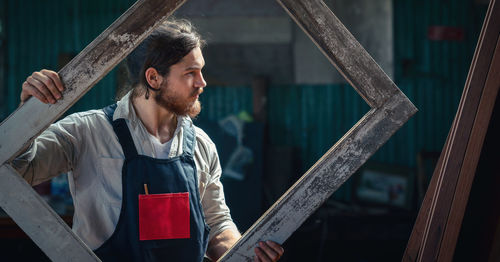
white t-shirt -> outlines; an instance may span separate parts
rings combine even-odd
[[[172,139],[171,139],[165,143],[162,144],[159,140],[159,139],[152,135],[148,133],[150,140],[153,146],[154,153],[158,159],[167,159],[169,156],[171,146],[172,142]]]
[[[122,203],[122,169],[125,159],[122,148],[108,119],[102,110],[91,110],[70,115],[53,124],[36,139],[28,150],[19,156],[11,163],[28,183],[35,185],[63,173],[68,173],[68,181],[75,208],[73,223],[73,231],[93,250],[102,245],[113,233],[118,221]],[[237,230],[225,201],[222,185],[220,181],[221,169],[215,145],[203,131],[194,125],[188,116],[179,116],[177,128],[169,145],[162,145],[163,149],[154,147],[146,129],[135,112],[130,100],[130,92],[119,101],[113,117],[114,120],[121,118],[126,120],[138,154],[156,158],[160,158],[166,155],[170,158],[182,155],[183,149],[183,123],[195,128],[196,141],[193,156],[196,166],[199,190],[206,223],[211,227],[209,239],[228,229]]]

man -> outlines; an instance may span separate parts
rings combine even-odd
[[[204,42],[187,21],[170,21],[157,28],[129,57],[129,70],[133,81],[133,89],[114,105],[98,110],[92,110],[71,115],[52,125],[38,137],[28,150],[13,161],[13,165],[29,184],[37,184],[68,171],[70,188],[75,208],[73,230],[103,261],[201,261],[205,255],[215,261],[241,237],[231,218],[224,199],[223,189],[220,180],[221,170],[215,145],[202,130],[194,126],[191,119],[199,113],[201,108],[198,98],[206,84],[201,73],[205,63],[201,50]],[[33,96],[45,103],[56,103],[62,96],[63,86],[57,73],[49,70],[34,73],[22,84],[21,103]],[[282,247],[273,241],[259,242],[255,250],[255,261],[277,261],[283,253]]]

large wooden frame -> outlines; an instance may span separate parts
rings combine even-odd
[[[243,236],[221,259],[221,261],[251,261],[254,253],[253,248],[258,241],[271,239],[281,244],[372,155],[417,111],[415,107],[384,72],[337,18],[324,2],[317,0],[302,1],[298,0],[277,0],[287,12],[303,30],[344,77],[372,108],[276,202]]]
[[[500,1],[491,0],[485,18],[465,85],[456,115],[432,177],[409,240],[402,261],[406,262],[415,261],[452,261],[454,254],[469,196],[474,179],[477,165],[492,113],[500,86]]]
[[[257,241],[270,239],[282,243],[341,185],[417,111],[415,107],[382,70],[321,0],[277,0],[370,106],[371,110],[343,137],[253,225],[221,260],[226,261],[251,261],[253,256],[253,247]],[[31,188],[7,163],[63,113],[132,50],[157,26],[186,0],[161,1],[157,0],[140,0],[59,72],[67,88],[61,101],[54,105],[46,105],[34,99],[30,99],[3,122],[0,127],[2,138],[0,145],[0,199],[0,205],[49,257],[54,261],[98,261],[98,259]]]

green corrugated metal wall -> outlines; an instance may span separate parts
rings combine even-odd
[[[134,1],[103,1],[91,0],[67,1],[63,0],[51,1],[21,0],[9,0],[7,4],[8,11],[7,18],[8,25],[7,32],[8,49],[7,56],[7,112],[11,112],[18,106],[21,84],[31,72],[44,68],[58,70],[58,58],[61,53],[75,54],[79,52],[128,8]],[[72,107],[71,112],[103,106],[112,102],[114,97],[116,82],[113,71]]]
[[[440,151],[446,138],[458,105],[479,33],[486,7],[477,5],[472,1],[459,0],[453,1],[437,1],[395,0],[395,17],[394,28],[395,36],[395,76],[397,85],[404,91],[420,110],[406,128],[409,132],[406,143],[414,144],[409,147],[415,150]],[[432,41],[427,38],[427,28],[433,25],[439,25],[459,27],[464,28],[465,36],[464,41]],[[407,163],[414,167],[414,161]]]
[[[395,82],[399,87],[415,104],[420,111],[387,142],[371,159],[373,161],[412,168],[416,168],[416,156],[419,151],[440,151],[444,143],[457,109],[486,9],[485,5],[478,5],[469,0],[441,1],[423,0],[394,0],[394,12]],[[275,145],[292,145],[300,148],[304,169],[309,168],[322,155],[354,124],[367,112],[368,107],[348,85],[332,85],[310,86],[302,86],[272,87],[269,96],[270,105],[269,112],[271,143]],[[464,29],[465,37],[463,41],[432,41],[427,38],[427,30],[430,25],[438,25],[460,27]],[[335,198],[342,200],[350,200],[351,180],[335,194]]]
[[[456,111],[486,8],[468,0],[441,1],[423,0],[394,0],[395,80],[398,85],[420,110],[372,159],[379,162],[414,167],[416,163],[416,153],[421,150],[440,151]],[[81,50],[132,4],[133,0],[119,1],[62,1],[8,0],[7,112],[11,112],[17,107],[21,83],[30,72],[41,68],[57,69],[59,53],[77,53]],[[271,144],[300,147],[304,170],[308,168],[340,138],[369,109],[351,87],[341,84],[337,85],[307,85],[271,86],[269,90],[269,128]],[[199,118],[217,120],[231,113],[237,113],[244,110],[252,113],[251,89],[247,87],[208,87],[201,98],[204,109]],[[116,84],[116,78],[113,71],[105,78],[70,110],[75,111],[101,107],[113,101]],[[465,41],[431,41],[427,39],[427,28],[431,25],[461,26],[465,31]],[[349,199],[349,185],[335,195],[340,199]],[[51,8],[41,7],[49,4]]]
[[[369,107],[355,91],[349,85],[341,84],[339,85],[326,85],[274,86],[270,88],[269,95],[270,106],[269,111],[269,127],[271,144],[277,146],[284,145],[299,148],[302,161],[302,172],[308,169],[368,111]],[[336,199],[350,200],[351,181],[348,180],[334,195]]]
[[[238,115],[242,110],[252,114],[253,103],[252,98],[252,91],[250,87],[246,86],[240,86],[238,87],[234,86],[230,87],[218,86],[208,86],[204,89],[204,93],[200,97],[200,101],[202,105],[202,110],[198,118],[201,120],[207,120],[216,121],[232,114]]]
[[[272,86],[269,91],[270,111],[269,109],[270,141],[272,145],[284,145],[293,146],[301,149],[301,157],[304,162],[304,168],[308,168],[316,161],[344,134],[370,109],[350,85],[292,85],[290,86]]]

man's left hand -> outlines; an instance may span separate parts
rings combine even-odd
[[[283,255],[284,251],[284,250],[281,245],[275,242],[271,241],[266,241],[264,242],[259,242],[257,248],[256,246],[254,250],[256,255],[254,258],[254,261],[259,262],[264,262],[277,261]]]

